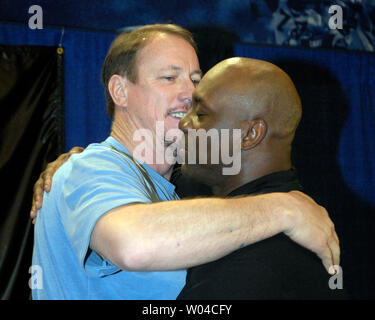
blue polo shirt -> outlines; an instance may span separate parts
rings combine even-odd
[[[104,142],[90,145],[81,153],[73,155],[55,174],[50,192],[44,194],[43,207],[39,210],[35,227],[34,246],[32,264],[35,271],[31,282],[33,299],[137,299],[141,300],[164,299],[175,299],[185,284],[186,270],[154,272],[133,272],[121,270],[89,249],[90,236],[97,221],[104,213],[118,206],[133,203],[150,203],[155,201],[150,190],[150,183],[145,179],[137,165],[127,157],[128,151],[112,137],[108,137]],[[146,165],[142,165],[153,185],[161,201],[175,200],[174,185]]]

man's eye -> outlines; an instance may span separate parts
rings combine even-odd
[[[201,79],[192,79],[193,84],[196,86],[199,84],[200,80]]]
[[[162,76],[162,79],[169,81],[171,81],[175,80],[176,77],[174,76]]]
[[[203,117],[208,116],[208,114],[202,113],[198,113],[196,114],[198,118],[202,118]]]

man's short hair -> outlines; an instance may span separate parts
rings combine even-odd
[[[105,95],[107,107],[107,113],[111,119],[113,119],[114,113],[114,103],[108,89],[108,83],[112,75],[117,74],[122,76],[126,76],[129,81],[136,83],[137,81],[138,72],[136,61],[137,52],[145,46],[154,35],[161,33],[171,34],[182,38],[191,44],[197,53],[197,47],[192,35],[189,31],[177,25],[171,24],[154,24],[144,26],[130,32],[125,32],[121,34],[113,41],[105,59],[102,70],[102,82],[105,88]]]

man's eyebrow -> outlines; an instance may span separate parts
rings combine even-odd
[[[178,71],[182,71],[182,68],[174,65],[169,65],[165,67],[164,67],[158,70],[161,71],[171,70]],[[194,70],[191,74],[190,72],[190,76],[191,76],[198,74],[201,78],[202,76],[202,71],[200,69],[196,69],[198,70]]]
[[[160,69],[159,70],[159,71],[172,70],[181,71],[182,69],[183,68],[173,65],[169,65]]]
[[[173,70],[174,71],[179,71],[179,73],[182,69],[182,68],[175,66],[171,64],[172,65],[169,65],[165,67],[163,67],[157,70],[157,72],[161,72]]]
[[[202,76],[202,71],[199,69],[195,70],[189,75],[192,76],[198,74],[201,78]]]

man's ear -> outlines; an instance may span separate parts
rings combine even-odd
[[[127,80],[126,78],[116,74],[115,74],[113,75],[112,75],[108,83],[108,90],[110,94],[115,105],[122,107],[127,107],[128,103],[128,91]]]
[[[241,124],[241,136],[242,140],[241,143],[241,149],[244,150],[249,150],[253,148],[259,144],[263,139],[265,136],[267,132],[267,123],[262,119],[255,119],[253,120],[247,121],[243,121]]]

